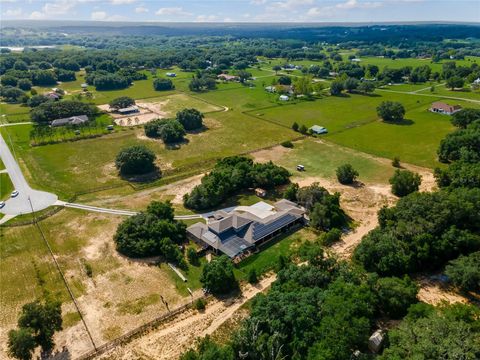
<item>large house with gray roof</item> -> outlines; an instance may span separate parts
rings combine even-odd
[[[201,245],[202,247],[211,249],[217,253],[222,253],[234,259],[243,255],[253,250],[259,245],[279,235],[296,226],[303,225],[305,210],[296,204],[287,200],[283,199],[272,205],[266,203],[262,201],[250,206],[239,206],[230,211],[219,211],[212,214],[209,218],[206,224],[199,222],[187,228],[187,236],[192,240]]]

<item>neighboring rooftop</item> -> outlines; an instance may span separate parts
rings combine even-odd
[[[53,127],[71,125],[80,125],[85,123],[89,121],[87,115],[79,115],[77,116],[73,116],[68,118],[56,119],[51,122],[51,126]]]

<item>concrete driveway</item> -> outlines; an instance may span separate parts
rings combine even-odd
[[[34,211],[39,211],[53,205],[57,202],[58,198],[55,194],[32,189],[28,184],[20,168],[3,137],[0,133],[0,156],[5,166],[7,172],[15,189],[20,192],[16,198],[10,198],[5,201],[5,206],[0,211],[0,213],[13,216],[30,213],[32,212],[32,206]]]

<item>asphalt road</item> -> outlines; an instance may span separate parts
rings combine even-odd
[[[0,135],[0,157],[2,160],[8,173],[14,188],[19,191],[19,195],[14,198],[10,198],[5,201],[5,206],[0,211],[0,213],[13,216],[30,213],[32,212],[32,206],[34,211],[39,211],[49,207],[56,203],[58,199],[57,195],[46,192],[34,190],[28,184],[18,164],[1,134]]]

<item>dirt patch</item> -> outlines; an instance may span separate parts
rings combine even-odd
[[[468,303],[468,299],[448,288],[441,282],[430,277],[421,277],[416,279],[418,284],[420,288],[418,294],[418,298],[419,300],[432,305],[437,305],[442,302],[453,303]]]
[[[271,161],[275,163],[282,159],[284,156],[288,156],[288,153],[292,151],[292,149],[287,148],[280,145],[276,146],[268,149],[262,150],[252,153],[253,158],[256,162],[265,163]]]
[[[182,353],[193,346],[197,337],[202,337],[208,334],[212,334],[216,330],[223,324],[234,316],[243,304],[257,294],[267,289],[272,283],[276,279],[275,275],[271,274],[260,281],[258,285],[254,286],[247,284],[242,290],[242,296],[226,301],[213,299],[208,303],[204,312],[199,312],[195,310],[186,311],[170,321],[164,324],[159,328],[147,334],[109,352],[100,357],[100,359],[150,359],[165,360],[178,359]]]
[[[159,117],[163,118],[167,116],[167,112],[165,110],[164,112],[164,107],[169,103],[170,99],[165,99],[164,101],[154,102],[138,102],[137,105],[140,108],[144,109],[149,112],[157,114]]]
[[[141,114],[136,114],[129,116],[124,116],[120,118],[115,118],[114,122],[119,126],[126,126],[126,127],[130,126],[141,125],[162,117],[155,113],[139,113]]]

